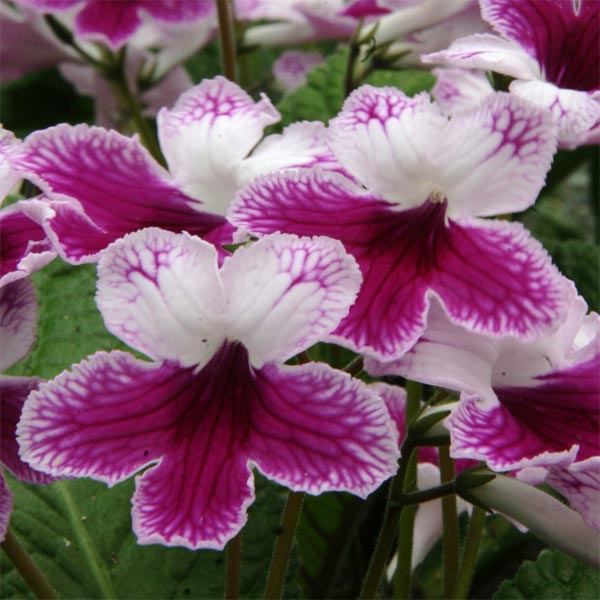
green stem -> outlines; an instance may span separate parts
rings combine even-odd
[[[398,471],[391,484],[386,510],[378,538],[361,590],[360,599],[374,598],[382,576],[390,556],[398,525],[404,510],[408,507],[402,503],[402,498],[407,487],[406,482],[412,480],[410,485],[414,485],[414,467],[413,454],[414,446],[410,436],[406,435],[402,444]],[[420,407],[421,385],[414,382],[408,382],[407,389],[406,427],[408,432],[410,422],[418,412]],[[410,575],[407,583],[410,587]]]
[[[114,93],[119,102],[127,112],[130,117],[142,143],[152,155],[162,166],[166,166],[166,162],[163,156],[155,134],[150,127],[148,122],[142,113],[142,108],[139,101],[132,92],[127,81],[125,70],[125,52],[124,50],[116,57],[116,61],[112,69],[106,69],[104,75],[111,85]]]
[[[240,579],[241,557],[241,531],[234,538],[230,540],[227,546],[227,575],[225,597],[228,600],[237,600],[240,596]]]
[[[281,528],[281,532],[277,539],[265,590],[264,599],[281,599],[283,591],[290,553],[299,519],[305,494],[301,492],[296,492],[290,491],[287,499],[282,518]]]
[[[9,559],[20,574],[30,589],[39,600],[56,600],[58,597],[45,576],[13,533],[9,527],[4,540],[0,545]]]
[[[399,501],[392,502],[393,506],[399,505],[404,506],[418,505],[419,504],[437,499],[446,497],[457,492],[456,479],[450,482],[447,482],[439,486],[420,491],[404,494]]]
[[[233,82],[237,81],[236,54],[235,29],[233,10],[234,10],[232,0],[215,0],[218,18],[220,42],[223,72],[226,77]]]
[[[363,357],[359,355],[347,364],[342,370],[348,373],[353,377],[357,375],[362,371],[364,366],[364,362]]]
[[[410,594],[412,569],[412,559],[414,528],[417,506],[409,506],[401,515],[399,521],[398,544],[398,557],[394,587],[394,598],[408,598]],[[408,381],[406,385],[407,395],[405,425],[405,438],[408,439],[410,425],[419,413],[421,408],[422,390],[422,384],[414,381]],[[404,482],[403,493],[412,492],[416,488],[418,454],[414,452],[407,464],[407,472]]]
[[[53,484],[65,503],[71,527],[74,533],[81,551],[90,567],[91,572],[96,582],[101,593],[100,596],[105,600],[118,598],[113,588],[109,572],[102,560],[96,553],[93,542],[87,530],[83,524],[78,508],[70,493],[67,481]]]
[[[362,20],[361,20],[350,42],[348,58],[346,66],[344,81],[344,97],[347,97],[357,86],[354,76],[356,66],[356,62],[359,56],[361,44],[360,35],[362,28]]]
[[[455,495],[448,495],[442,499],[443,535],[444,577],[444,597],[449,598],[453,597],[456,575],[458,571],[459,557],[459,534],[457,510],[457,503]],[[454,480],[455,474],[454,463],[449,454],[449,445],[439,447],[438,451],[439,455],[441,483],[443,483]]]
[[[468,530],[466,535],[465,546],[462,560],[456,581],[456,586],[454,592],[454,598],[457,600],[466,600],[474,573],[479,546],[484,526],[486,515],[486,511],[477,506],[473,506],[473,509]]]

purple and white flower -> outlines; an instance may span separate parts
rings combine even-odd
[[[560,143],[569,146],[587,141],[585,137],[600,121],[600,49],[598,42],[600,35],[600,3],[595,0],[554,0],[550,2],[540,2],[536,0],[480,0],[482,15],[500,35],[477,34],[457,40],[446,50],[421,57],[425,63],[434,62],[456,67],[486,69],[516,78],[509,86],[512,93],[551,111],[558,125]],[[598,131],[592,132],[594,142],[598,139]]]
[[[568,316],[555,332],[527,343],[513,338],[501,339],[470,332],[452,323],[439,303],[431,306],[427,329],[416,345],[400,359],[386,364],[367,359],[366,368],[373,375],[394,374],[462,392],[460,403],[444,423],[451,435],[451,453],[453,457],[483,460],[494,470],[513,470],[536,466],[561,468],[572,463],[576,455],[578,463],[600,455],[598,431],[600,427],[600,316],[594,313],[586,315],[586,303],[572,291]]]
[[[307,80],[307,74],[314,68],[324,62],[324,56],[318,52],[311,52],[296,50],[290,50],[283,53],[275,62],[273,66],[273,74],[277,85],[286,92],[291,91],[306,84]]]
[[[358,267],[339,242],[325,238],[305,238],[276,234],[237,250],[219,269],[215,247],[193,236],[151,228],[127,235],[109,247],[100,261],[97,302],[109,330],[155,362],[142,361],[125,352],[98,352],[44,385],[28,399],[18,431],[23,458],[47,473],[91,477],[114,485],[141,470],[133,500],[133,527],[141,544],[159,543],[197,548],[220,548],[244,526],[247,506],[253,501],[252,467],[289,488],[315,494],[328,490],[346,490],[364,497],[396,471],[398,454],[395,429],[383,402],[361,382],[320,362],[288,367],[282,363],[324,337],[347,312],[356,295],[361,279]]]
[[[265,95],[257,103],[238,86],[222,77],[203,82],[184,93],[172,109],[162,109],[158,116],[159,139],[169,170],[161,167],[135,137],[131,138],[98,127],[61,125],[31,134],[11,158],[13,167],[23,177],[31,180],[43,190],[48,199],[29,205],[28,213],[42,225],[64,259],[72,263],[95,262],[106,246],[126,233],[150,226],[156,226],[173,231],[187,231],[210,241],[219,248],[234,241],[234,228],[225,220],[228,205],[243,184],[257,174],[295,166],[321,164],[327,168],[337,168],[325,141],[325,126],[321,123],[294,123],[281,134],[267,137],[257,148],[265,127],[279,120],[279,114]]]
[[[0,371],[4,371],[15,364],[29,353],[35,339],[36,315],[37,309],[34,287],[28,279],[22,279],[0,288],[0,337],[2,341],[0,348]],[[20,459],[16,436],[16,428],[24,402],[30,392],[38,387],[40,380],[35,377],[17,377],[2,375],[0,379],[0,446],[2,463],[17,479],[31,483],[50,483],[52,478],[33,469]],[[13,506],[13,496],[0,472],[0,541],[4,540]]]
[[[564,281],[539,243],[520,224],[479,218],[523,210],[532,204],[542,186],[556,147],[556,133],[550,115],[506,94],[497,94],[483,102],[478,110],[460,114],[448,121],[425,93],[411,99],[396,89],[362,86],[347,99],[339,116],[330,122],[328,140],[338,161],[363,187],[338,174],[315,169],[269,175],[256,179],[240,192],[228,215],[232,223],[258,235],[279,231],[304,235],[327,235],[340,240],[360,264],[364,281],[356,303],[330,339],[386,361],[399,356],[413,346],[424,330],[431,298],[439,297],[453,322],[477,332],[530,339],[551,328],[566,310]]]

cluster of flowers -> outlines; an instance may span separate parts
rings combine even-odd
[[[439,70],[435,90],[411,98],[394,88],[358,87],[330,123],[299,122],[263,139],[264,129],[280,118],[267,96],[255,101],[234,83],[220,76],[185,90],[171,109],[163,108],[156,115],[164,169],[136,139],[102,127],[63,124],[30,134],[22,143],[5,130],[0,141],[0,191],[3,197],[22,178],[36,185],[42,194],[2,209],[1,320],[5,369],[25,355],[33,342],[35,298],[27,276],[57,256],[72,264],[98,262],[97,304],[109,331],[153,362],[122,352],[98,352],[50,381],[2,377],[2,461],[18,477],[40,482],[56,476],[90,477],[113,484],[140,472],[133,501],[133,528],[140,542],[219,549],[243,527],[253,495],[252,467],[291,489],[314,493],[341,489],[365,497],[396,472],[405,394],[401,388],[381,383],[369,385],[323,363],[283,364],[319,341],[332,342],[363,356],[365,369],[373,377],[396,375],[460,393],[445,424],[451,438],[451,456],[479,461],[534,484],[545,482],[564,495],[589,526],[599,530],[598,501],[600,494],[600,319],[556,268],[543,248],[519,222],[487,218],[525,210],[536,201],[557,148],[596,142],[600,128],[598,49],[599,3],[594,0],[546,2],[543,15],[537,1],[481,0],[482,14],[473,2],[447,2],[454,14],[435,14],[432,1],[361,1],[312,4],[296,1],[285,22],[248,28],[248,44],[271,43],[295,30],[301,40],[351,35],[359,19],[372,24],[379,44],[389,42],[396,23],[420,32],[397,43],[403,51],[425,49],[443,19],[464,17],[479,32],[490,26],[498,33],[476,33],[422,59],[453,67]],[[206,2],[19,0],[30,9],[69,9],[75,33],[116,50],[138,33],[144,16],[164,25],[193,18],[204,24],[215,17]],[[282,19],[273,2],[239,2],[244,17]],[[515,77],[508,92],[495,92],[481,73],[463,69],[491,69]],[[3,486],[0,507],[4,530],[10,513],[9,491]],[[105,17],[118,6],[120,19]]]

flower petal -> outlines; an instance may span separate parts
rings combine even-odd
[[[452,115],[465,110],[474,109],[488,94],[493,94],[494,90],[484,72],[458,68],[436,68],[431,71],[436,77],[436,83],[430,92],[437,104],[445,114]]]
[[[543,109],[549,109],[558,127],[559,140],[567,140],[581,135],[591,129],[600,118],[600,101],[585,92],[559,88],[553,84],[540,81],[513,81],[510,85],[510,92],[515,95]]]
[[[182,369],[172,363],[150,363],[136,359],[128,353],[116,351],[111,353],[99,352],[45,383],[27,399],[17,430],[22,458],[36,468],[50,474],[93,478],[113,484],[123,480],[141,468],[157,461],[178,438],[177,424],[194,399],[189,383],[193,376],[191,370]]]
[[[0,401],[1,411],[0,432],[2,464],[9,469],[14,476],[19,480],[31,483],[50,483],[54,478],[33,469],[19,458],[19,448],[16,438],[16,428],[21,415],[24,403],[31,391],[37,389],[41,380],[35,377],[18,377],[0,376]]]
[[[574,463],[564,469],[559,466],[551,466],[545,482],[551,486],[568,499],[571,507],[580,514],[588,526],[600,530],[600,457],[595,456],[583,461]]]
[[[21,142],[15,138],[13,133],[4,129],[0,124],[0,205],[11,190],[20,179],[19,175],[14,172],[8,158],[19,146]],[[2,26],[6,27],[5,22]]]
[[[163,109],[158,113],[158,124],[161,146],[174,179],[187,194],[203,201],[209,211],[220,215],[224,215],[238,188],[238,169],[242,161],[262,137],[265,127],[280,120],[280,115],[265,95],[257,103],[236,84],[218,75],[213,79],[203,81],[183,94],[171,110]]]
[[[94,229],[98,230],[78,254],[88,256],[95,246],[95,255],[104,248],[107,239],[114,240],[129,232],[153,225],[175,231],[185,230],[198,235],[203,235],[222,225],[225,219],[200,211],[204,208],[201,203],[181,193],[170,179],[169,174],[157,164],[135,138],[128,138],[113,131],[85,125],[70,126],[63,124],[30,135],[12,159],[15,168],[41,188],[53,202],[51,206],[56,216],[47,215],[45,223],[66,247],[65,255],[77,255],[76,240],[80,239],[67,224],[74,217],[79,226],[90,220],[84,231],[93,235]],[[74,211],[83,213],[79,218]]]
[[[396,430],[381,399],[371,393],[363,383],[324,364],[314,363],[297,366],[288,366],[269,363],[256,373],[257,401],[253,407],[252,420],[253,426],[248,438],[248,455],[265,475],[295,490],[316,494],[332,490],[343,490],[365,497],[396,472],[399,455]]]
[[[239,339],[248,349],[252,366],[259,367],[271,360],[282,362],[321,340],[337,326],[355,300],[362,279],[356,262],[345,250],[340,242],[325,237],[301,238],[290,235],[272,234],[249,246],[238,249],[233,256],[225,261],[221,273],[228,304],[226,314],[229,339]]]
[[[600,49],[598,42],[600,31],[600,4],[595,0],[554,0],[548,3],[541,3],[536,0],[481,0],[482,16],[502,35],[516,42],[538,61],[542,68],[542,73],[545,79],[563,88],[591,91],[600,87]]]
[[[0,211],[0,287],[23,278],[42,268],[56,257],[56,253],[42,228],[33,220],[27,216],[27,201],[8,206]]]
[[[491,34],[481,33],[457,39],[445,50],[421,56],[422,62],[464,68],[490,70],[524,80],[539,79],[541,75],[539,63],[517,43]]]
[[[188,234],[176,234],[155,228],[149,228],[126,236],[109,247],[100,261],[96,300],[108,329],[126,343],[156,360],[175,360],[184,366],[204,364],[221,345],[227,333],[221,325],[221,314],[225,302],[217,265],[217,253],[212,245]]]
[[[35,340],[37,309],[35,290],[30,280],[22,279],[0,288],[0,337],[1,341],[0,350],[0,371],[4,371],[16,363],[28,354]]]
[[[387,203],[370,195],[337,174],[308,170],[258,178],[240,193],[229,216],[233,223],[259,235],[275,231],[281,231],[303,235],[327,235],[341,240],[360,265],[364,280],[355,304],[331,338],[382,360],[389,360],[408,350],[423,332],[430,297],[434,292],[440,297],[453,322],[477,331],[502,337],[510,334],[526,340],[553,326],[566,310],[565,283],[539,243],[531,238],[526,230],[516,223],[470,220],[445,223],[445,204],[429,202],[412,210],[396,211]]]

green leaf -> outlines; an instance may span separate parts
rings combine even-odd
[[[126,347],[105,328],[102,317],[97,308],[94,300],[96,281],[96,265],[71,266],[57,259],[45,268],[32,276],[35,285],[38,302],[38,323],[36,335],[37,341],[31,353],[9,372],[16,375],[36,375],[43,378],[50,378],[98,350],[126,349]]]
[[[139,546],[131,529],[130,500],[134,490],[133,479],[109,488],[103,484],[85,479],[58,482],[49,486],[39,486],[21,483],[9,477],[9,484],[15,495],[15,507],[10,526],[62,598],[119,598],[128,599],[209,598],[222,597],[226,573],[226,552],[208,550],[194,551],[183,548],[169,548],[159,545]],[[262,596],[286,491],[258,475],[256,500],[249,510],[249,521],[242,534],[242,567],[241,588],[243,597],[252,598]],[[2,591],[5,599],[30,597],[25,584],[3,554],[2,561]],[[295,560],[288,574],[286,598],[299,597],[299,588],[295,582],[299,565]]]
[[[329,57],[325,63],[312,70],[307,77],[307,84],[284,96],[277,107],[282,116],[281,126],[285,126],[295,121],[305,120],[326,122],[337,114],[341,108],[344,98],[344,77],[349,48],[344,47]]]
[[[600,573],[593,567],[586,565],[559,551],[547,549],[541,552],[536,562],[526,561],[517,573],[513,580],[503,582],[493,597],[495,600],[512,599],[523,599],[536,598],[580,600],[597,598],[600,587]]]
[[[398,88],[406,94],[412,96],[423,91],[429,91],[433,86],[435,82],[435,77],[428,71],[413,69],[405,69],[401,70],[378,70],[369,75],[365,82],[371,85],[381,87],[386,86],[390,86]]]

